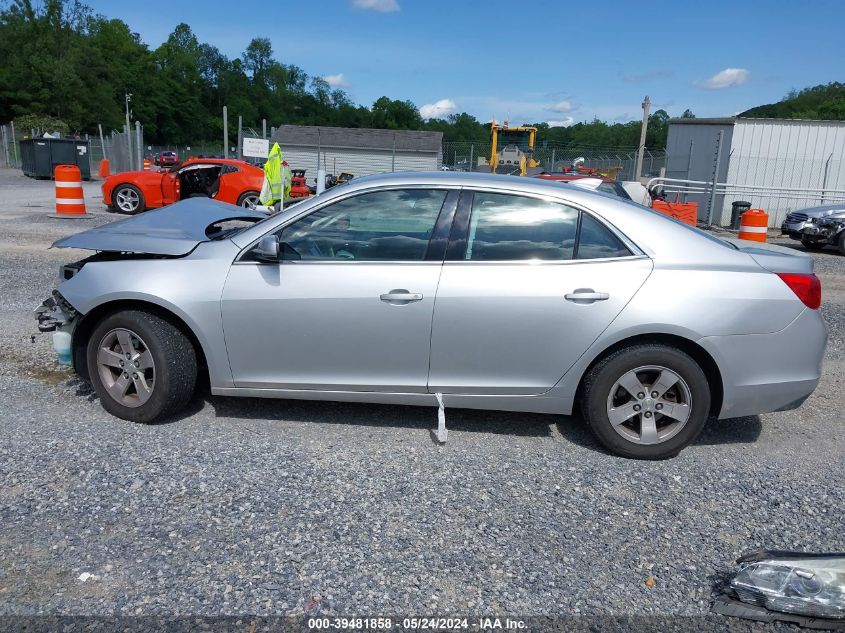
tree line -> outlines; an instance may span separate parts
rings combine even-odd
[[[310,76],[297,65],[276,60],[269,39],[258,37],[252,40],[239,58],[229,58],[212,44],[200,42],[187,24],[178,24],[163,44],[152,50],[124,21],[98,15],[80,0],[6,0],[0,10],[0,121],[16,120],[21,131],[42,127],[71,134],[95,133],[99,123],[106,130],[123,128],[125,94],[131,93],[132,118],[143,122],[146,141],[156,144],[185,144],[216,141],[222,138],[222,106],[227,105],[230,115],[230,138],[234,138],[237,115],[242,116],[246,125],[257,125],[265,118],[269,125],[290,124],[442,131],[446,140],[485,143],[489,138],[489,125],[464,112],[439,119],[423,120],[414,102],[382,96],[369,107],[353,103],[346,91],[331,87],[323,78]],[[536,123],[540,142],[602,148],[634,148],[639,144],[640,122],[610,123],[596,119],[566,127],[550,127],[544,122]],[[646,146],[659,149],[665,145],[669,116],[663,109],[651,114]]]

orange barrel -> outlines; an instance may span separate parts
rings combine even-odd
[[[100,162],[99,171],[99,176],[102,178],[107,178],[110,174],[110,163],[107,159],[103,158]]]
[[[151,167],[151,162],[148,158],[144,158],[143,161],[143,170],[146,171],[150,171]]]
[[[741,215],[741,219],[738,237],[745,240],[763,242],[767,242],[768,214],[761,209],[751,209]]]
[[[78,217],[91,217],[86,211],[83,194],[81,174],[79,167],[75,165],[57,165],[54,170],[55,188],[56,213],[53,217],[69,218]]]

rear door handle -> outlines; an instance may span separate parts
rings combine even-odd
[[[597,301],[609,300],[609,294],[604,292],[596,292],[589,288],[583,288],[581,289],[577,289],[570,293],[565,294],[564,297],[567,301],[590,303]]]
[[[404,289],[395,289],[379,296],[381,301],[389,303],[404,304],[423,300],[423,294],[419,293],[412,293]]]

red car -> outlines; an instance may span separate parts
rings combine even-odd
[[[596,190],[606,193],[617,196],[626,200],[631,200],[630,196],[624,188],[617,181],[590,173],[584,174],[564,172],[557,172],[555,173],[542,173],[535,176],[537,178],[564,182],[568,182],[585,178],[601,178],[602,182]]]
[[[264,177],[263,170],[240,160],[239,159],[191,159],[166,171],[146,171],[118,173],[108,177],[102,185],[103,201],[110,208],[123,213],[134,214],[148,209],[161,207],[191,197],[210,197],[220,201],[251,208],[257,205]]]
[[[175,165],[179,162],[177,153],[173,151],[164,151],[156,156],[155,164],[159,166],[163,166],[168,167]]]

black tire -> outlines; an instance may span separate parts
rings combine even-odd
[[[594,366],[585,377],[581,407],[585,421],[598,440],[611,452],[628,458],[654,460],[673,458],[697,437],[703,428],[709,414],[711,398],[710,386],[706,376],[699,365],[687,354],[670,346],[659,344],[640,344],[624,348],[609,355]],[[660,366],[670,370],[682,378],[688,387],[691,395],[690,415],[686,422],[675,435],[655,444],[641,444],[629,440],[615,430],[608,417],[608,399],[615,382],[629,371],[646,366]]]
[[[136,186],[129,184],[122,184],[115,187],[112,193],[112,208],[116,211],[124,214],[133,215],[141,212],[146,209],[144,194]],[[133,208],[124,208],[119,205],[117,200],[118,195],[123,192],[133,192],[137,198],[138,204]]]
[[[135,422],[147,423],[159,421],[178,412],[188,404],[194,393],[197,377],[197,360],[193,345],[181,331],[163,319],[147,312],[136,310],[128,310],[111,314],[102,320],[92,331],[87,347],[87,363],[89,376],[104,409],[116,417]],[[139,337],[146,345],[154,361],[154,379],[149,399],[138,406],[126,406],[111,395],[103,381],[98,355],[102,341],[116,329],[127,330]]]
[[[801,241],[802,246],[807,250],[812,251],[819,251],[823,249],[826,244],[820,241],[814,241],[806,238],[802,238]]]
[[[838,244],[838,248],[841,254],[845,256],[845,231],[844,231],[839,235]]]
[[[240,195],[237,202],[237,205],[243,207],[245,202],[248,198],[253,197],[258,198],[260,195],[260,193],[256,191],[247,191]]]

